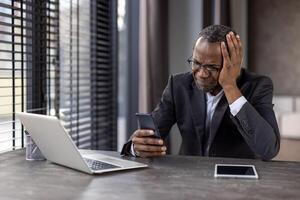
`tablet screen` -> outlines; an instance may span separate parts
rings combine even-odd
[[[244,165],[226,164],[216,164],[215,169],[215,177],[227,177],[246,178],[258,178],[258,176],[254,165]]]
[[[224,174],[241,175],[255,175],[255,174],[252,167],[248,166],[218,166],[217,169],[217,174]]]

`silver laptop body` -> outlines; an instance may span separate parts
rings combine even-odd
[[[136,162],[124,160],[122,159],[102,154],[96,151],[88,151],[92,153],[82,155],[78,150],[72,139],[58,119],[56,117],[43,115],[24,113],[17,113],[17,116],[25,127],[43,154],[49,161],[71,168],[84,172],[91,174],[98,174],[108,172],[130,169],[147,167],[147,165]]]

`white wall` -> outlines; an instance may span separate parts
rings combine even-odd
[[[169,67],[169,73],[172,74],[186,71],[190,70],[186,60],[192,55],[192,50],[194,43],[197,39],[198,35],[202,28],[202,0],[170,0],[169,3]],[[177,154],[179,150],[179,146],[181,142],[180,134],[177,126],[174,126],[171,131],[170,135],[171,139],[171,147],[172,145],[171,154]]]

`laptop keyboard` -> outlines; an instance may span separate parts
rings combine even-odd
[[[84,158],[84,159],[88,165],[92,170],[101,170],[106,169],[121,168],[118,166],[110,164],[97,160],[90,159],[86,158]]]

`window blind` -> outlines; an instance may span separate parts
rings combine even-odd
[[[57,46],[58,42],[57,33],[58,17],[57,19],[58,9],[58,1],[54,0],[40,0],[42,1],[32,0],[23,1],[17,0],[2,0],[0,3],[0,152],[18,149],[24,147],[24,129],[16,118],[16,112],[20,112],[24,111],[34,113],[41,113],[46,114],[50,112],[51,105],[49,104],[51,98],[50,83],[47,88],[47,80],[50,80],[57,60]]]
[[[92,125],[93,147],[94,149],[117,150],[117,98],[117,56],[117,0],[99,0],[97,1],[92,1],[91,6],[91,11],[92,15],[91,20],[91,31],[92,35],[91,40],[91,47],[92,51],[91,58],[91,70],[92,74],[91,78],[92,82],[92,111],[93,121]]]
[[[29,0],[25,1],[15,0],[2,0],[0,4],[0,128],[0,152],[24,148],[24,129],[16,118],[15,113],[21,111],[51,115],[55,115],[60,118],[69,133],[79,148],[116,150],[117,93],[116,38],[116,1],[104,0],[100,1],[66,0]]]
[[[71,0],[60,2],[60,60],[61,64],[60,73],[60,117],[76,144],[79,148],[116,150],[117,105],[116,70],[116,21],[116,1],[102,0],[94,1],[92,0],[88,1]]]

